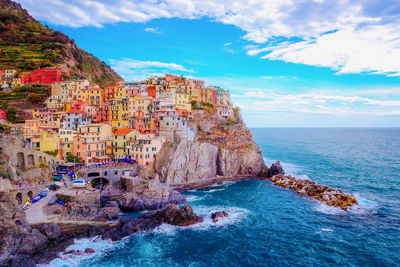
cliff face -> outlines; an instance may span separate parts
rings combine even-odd
[[[19,71],[26,71],[42,67],[46,67],[58,65],[65,69],[69,69],[72,76],[80,78],[86,78],[101,86],[112,84],[122,79],[112,68],[91,54],[78,47],[72,39],[60,32],[45,26],[31,16],[21,5],[10,0],[0,0],[0,69],[16,69]]]
[[[242,176],[264,176],[268,170],[263,160],[261,152],[258,146],[254,141],[250,131],[247,129],[237,110],[234,119],[219,120],[213,108],[207,107],[203,112],[199,112],[195,115],[194,122],[197,126],[198,130],[194,141],[181,140],[174,143],[170,143],[164,144],[163,148],[158,156],[153,170],[153,174],[159,181],[172,185],[176,185],[200,182],[219,176],[229,177]]]

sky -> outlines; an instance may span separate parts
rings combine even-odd
[[[109,64],[127,81],[143,79],[148,76],[172,73],[205,80],[207,85],[218,85],[230,91],[233,103],[241,109],[241,113],[248,127],[400,127],[400,2],[396,0],[177,0],[18,0],[35,18],[74,39],[77,45]]]

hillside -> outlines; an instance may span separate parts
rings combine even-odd
[[[43,25],[32,17],[21,5],[10,0],[0,0],[0,69],[15,69],[20,72],[32,70],[41,67],[45,67],[59,65],[64,68],[69,68],[72,77],[81,78],[86,78],[102,87],[111,84],[122,79],[112,68],[91,54],[78,47],[72,39],[60,32]]]

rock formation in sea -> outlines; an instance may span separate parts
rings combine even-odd
[[[345,194],[342,190],[338,189],[331,188],[327,186],[318,184],[315,182],[308,179],[298,179],[289,175],[285,177],[282,173],[278,173],[278,174],[268,178],[268,179],[272,181],[275,185],[293,190],[299,193],[307,196],[311,198],[325,203],[330,206],[338,207],[346,211],[347,211],[350,206],[358,205],[358,202],[354,195]]]
[[[187,226],[195,224],[203,221],[203,217],[199,216],[195,214],[192,207],[187,205],[180,207],[174,204],[169,204],[163,208],[155,211],[151,211],[143,214],[137,219],[134,219],[129,217],[123,218],[114,226],[108,229],[102,236],[103,239],[110,239],[114,241],[120,240],[125,237],[141,231],[145,231],[153,229],[159,226],[163,223],[179,226]]]

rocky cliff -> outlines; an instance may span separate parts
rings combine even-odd
[[[37,229],[32,227],[27,224],[24,212],[18,207],[16,202],[10,196],[8,192],[0,191],[0,265],[25,266],[31,266],[34,262],[29,262],[29,257],[33,254],[45,250],[48,244],[49,239]]]
[[[263,160],[261,152],[258,146],[254,141],[251,133],[247,128],[241,118],[238,110],[235,110],[235,118],[225,119],[218,118],[215,108],[211,107],[206,107],[203,111],[195,113],[194,122],[197,132],[194,141],[189,141],[185,139],[178,140],[172,143],[165,143],[157,158],[156,162],[150,171],[145,174],[151,176],[164,183],[175,186],[204,181],[218,177],[257,176],[266,176],[268,169]]]

